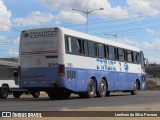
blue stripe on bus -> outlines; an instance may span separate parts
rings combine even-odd
[[[21,70],[21,81],[20,86],[23,87],[53,87],[53,83],[56,82],[61,86],[59,87],[64,87],[71,90],[75,92],[83,92],[87,91],[87,88],[89,80],[92,76],[96,77],[98,88],[99,90],[100,82],[101,78],[104,77],[107,79],[108,83],[108,89],[109,91],[126,90],[133,90],[136,79],[139,79],[141,84],[141,89],[145,89],[145,81],[142,81],[142,74],[134,73],[120,72],[110,71],[92,70],[73,68],[66,68],[65,77],[63,78],[58,77],[58,68],[27,68]]]

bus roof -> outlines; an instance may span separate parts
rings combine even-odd
[[[62,30],[63,32],[63,34],[65,34],[73,36],[80,38],[89,40],[97,42],[106,44],[122,48],[135,51],[140,52],[141,50],[139,48],[135,47],[125,44],[114,41],[113,41],[103,38],[98,37],[91,35],[76,31],[68,29],[61,27],[57,27],[57,28]]]

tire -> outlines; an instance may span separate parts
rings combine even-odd
[[[106,96],[107,88],[106,81],[103,79],[101,79],[100,86],[99,87],[99,91],[97,91],[97,96],[100,97],[105,97]]]
[[[51,99],[55,99],[54,93],[52,92],[47,92],[49,98]]]
[[[96,85],[93,79],[90,79],[90,80],[88,84],[88,90],[87,88],[88,92],[87,90],[87,96],[86,94],[87,98],[94,98],[96,93]]]
[[[35,98],[39,98],[40,94],[40,91],[35,91],[31,92],[31,93],[34,99]]]
[[[69,99],[71,94],[71,92],[67,90],[66,90],[62,93],[62,97],[65,99]]]
[[[15,98],[20,98],[20,96],[24,93],[20,92],[13,92],[14,99]]]
[[[79,97],[82,98],[87,98],[87,94],[85,93],[79,93]]]
[[[138,82],[136,81],[134,86],[134,90],[131,91],[131,95],[136,95],[137,94],[139,89],[138,84]]]
[[[6,86],[2,86],[0,90],[0,98],[2,99],[6,99],[8,97],[9,91],[8,87]]]
[[[106,97],[110,95],[110,91],[107,91],[106,93]]]

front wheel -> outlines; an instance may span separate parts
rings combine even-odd
[[[139,89],[138,87],[138,83],[137,80],[134,86],[134,90],[131,91],[131,95],[136,95],[137,94]]]
[[[2,86],[0,90],[0,98],[2,99],[6,99],[8,97],[9,91],[8,87],[6,86]]]

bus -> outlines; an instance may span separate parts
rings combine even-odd
[[[31,95],[35,98],[38,98],[40,94],[40,92],[38,91],[29,91],[25,89],[20,88],[18,82],[19,84],[18,71],[18,66],[8,66],[0,65],[0,98],[3,99],[7,99],[8,97],[8,95],[13,95],[14,98],[20,98],[21,95],[25,93],[26,94],[33,94]]]
[[[48,95],[50,99],[63,98],[69,98],[72,92],[78,95],[83,98],[92,98],[96,96],[103,97],[108,96],[112,92],[118,91],[129,92],[133,95],[137,94],[138,90],[144,90],[146,86],[145,79],[145,69],[144,56],[142,51],[138,48],[131,46],[112,41],[98,37],[60,27],[51,27],[47,28],[41,28],[25,30],[21,32],[20,41],[20,73],[20,87],[30,90],[36,90],[45,91]]]

